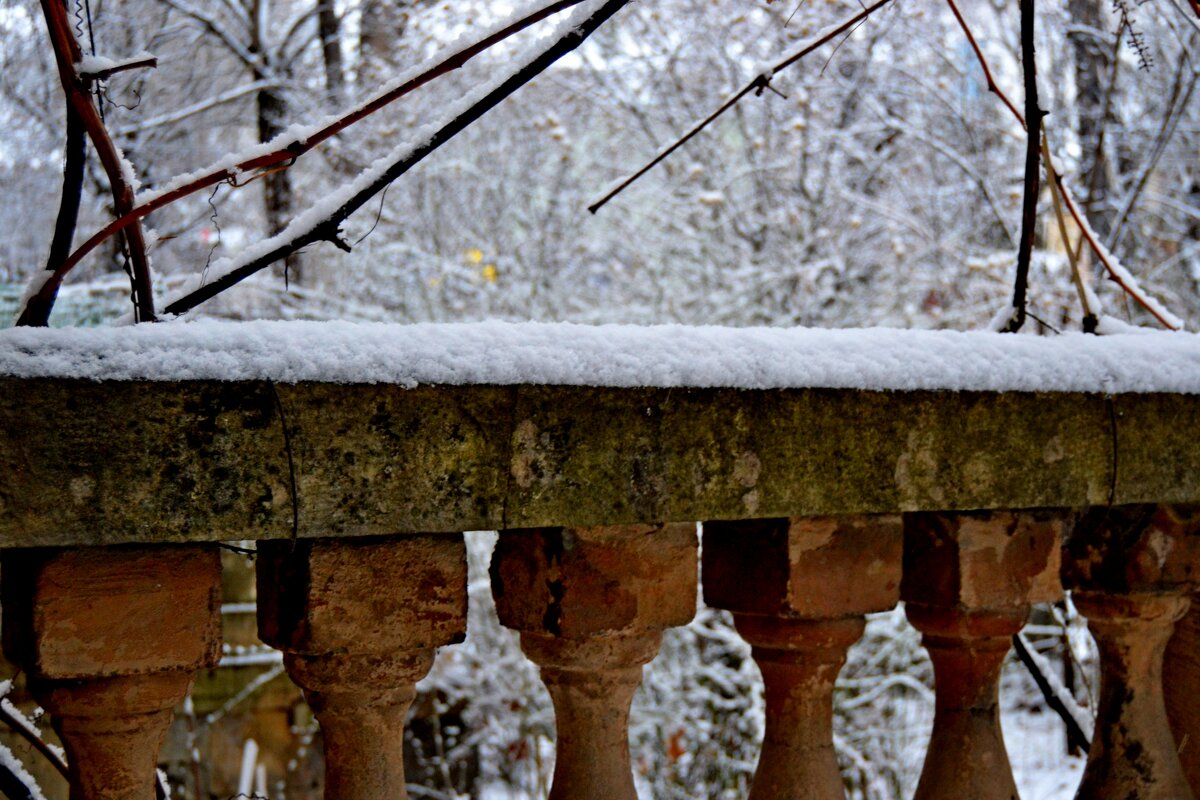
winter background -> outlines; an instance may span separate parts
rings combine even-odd
[[[581,48],[431,156],[350,220],[344,231],[353,252],[318,245],[199,307],[194,318],[420,322],[518,321],[842,328],[984,329],[1010,303],[1020,221],[1025,133],[994,96],[950,7],[938,0],[899,0],[774,80],[773,90],[747,99],[593,216],[585,210],[614,181],[641,166],[780,54],[861,8],[850,0],[644,0],[625,9]],[[72,0],[68,3],[85,47],[116,61],[145,51],[159,56],[158,68],[115,76],[100,88],[107,123],[146,193],[236,150],[359,101],[382,83],[524,7],[523,3],[362,0]],[[1145,289],[1194,330],[1200,317],[1200,22],[1184,0],[1046,0],[1038,4],[1037,67],[1050,147],[1096,232]],[[465,644],[444,650],[421,692],[438,721],[451,709],[458,723],[435,734],[415,796],[540,797],[547,791],[553,758],[553,712],[535,670],[494,616],[485,566],[495,534],[471,533],[471,626]],[[162,298],[198,281],[336,190],[485,81],[501,76],[521,50],[554,28],[550,20],[338,136],[285,171],[238,187],[222,184],[149,217],[156,293]],[[635,700],[630,736],[639,790],[645,798],[745,797],[762,733],[761,678],[726,615],[702,607],[693,625],[669,632]],[[62,99],[39,8],[32,0],[0,0],[0,318],[10,319],[29,280],[44,266],[62,181]],[[838,681],[836,742],[851,798],[907,798],[915,789],[932,720],[932,669],[900,610],[874,617]],[[1071,798],[1083,766],[1024,669],[1014,658],[1004,671],[1004,736],[1024,800]],[[1078,331],[1083,317],[1048,192],[1043,192],[1030,281],[1030,336]],[[1066,676],[1082,722],[1089,726],[1096,659],[1084,623],[1069,605],[1040,609],[1025,634],[1052,676]],[[70,275],[51,320],[54,326],[105,326],[128,312],[130,285],[120,248],[108,244]],[[962,0],[960,5],[1000,85],[1019,105],[1021,96],[1017,4],[1004,0]],[[88,161],[78,240],[111,219],[110,186],[94,157]],[[1155,325],[1087,258],[1084,265],[1110,318],[1134,325]],[[314,732],[297,727],[302,749]]]

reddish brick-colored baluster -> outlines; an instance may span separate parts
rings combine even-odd
[[[999,512],[905,514],[904,575],[901,592],[909,619],[921,633],[935,669],[936,706],[932,737],[914,800],[1013,800],[1018,794],[1001,733],[999,713],[999,673],[1013,635],[1022,628],[1032,603],[1052,601],[1063,596],[1059,575],[1061,542],[1072,518],[1057,512]]]
[[[258,561],[259,630],[262,640],[285,651],[287,673],[302,689],[321,726],[326,766],[325,796],[331,800],[371,800],[407,797],[402,748],[405,716],[415,696],[415,684],[429,671],[437,647],[463,640],[466,622],[466,571],[464,542],[461,534],[260,543]]]
[[[492,562],[492,583],[500,620],[520,632],[523,651],[538,666],[556,708],[557,754],[550,800],[636,800],[630,764],[627,726],[630,703],[642,676],[642,667],[657,653],[664,628],[686,624],[695,613],[697,569],[695,525],[638,525],[577,529],[555,528],[502,532]]]
[[[1200,511],[1158,505],[1092,509],[1082,516],[1067,544],[1063,575],[1078,608],[1086,616],[1101,656],[1101,683],[1095,733],[1077,799],[1084,800],[1119,798],[1127,800],[1191,800],[1194,796],[1180,759],[1179,744],[1172,735],[1163,694],[1163,656],[1178,620],[1185,614],[1200,577]]]
[[[866,613],[894,608],[900,592],[902,527],[899,516],[847,516],[706,523],[704,527],[703,576],[705,599],[710,606],[732,610],[738,631],[752,646],[752,654],[763,675],[766,704],[766,727],[762,751],[750,795],[751,800],[840,800],[845,792],[832,741],[833,687],[850,646],[863,634]]]
[[[154,796],[158,753],[170,724],[173,707],[185,697],[198,670],[216,665],[220,651],[220,559],[215,545],[3,551],[3,625],[5,654],[27,672],[31,693],[48,712],[68,755],[72,800],[148,800]]]

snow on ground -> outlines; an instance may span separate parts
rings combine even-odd
[[[818,387],[893,390],[945,389],[952,390],[1200,393],[1200,335],[1187,333],[1147,333],[1098,337],[1079,334],[1043,337],[970,332],[869,329],[735,328],[676,326],[591,326],[563,323],[360,324],[341,322],[195,322],[94,329],[11,329],[0,331],[0,375],[123,380],[229,380],[322,381],[339,383],[549,385],[775,388]]]

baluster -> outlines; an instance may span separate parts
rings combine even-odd
[[[1163,683],[1166,694],[1166,704],[1179,755],[1193,793],[1200,797],[1200,595],[1192,594],[1188,614],[1176,624],[1176,631],[1168,646],[1165,658]]]
[[[1061,542],[1070,518],[1058,512],[911,513],[904,516],[904,573],[901,590],[909,620],[920,631],[934,666],[936,699],[932,737],[914,800],[1012,800],[1018,796],[1001,732],[998,701],[1000,671],[1014,634],[1021,631],[1032,603],[1050,602],[1062,596],[1059,574]]]
[[[7,656],[26,671],[32,696],[46,709],[67,753],[72,800],[148,800],[154,796],[157,756],[169,728],[173,707],[184,699],[198,670],[216,665],[220,652],[220,559],[215,545],[4,550],[2,591],[4,648]]]
[[[1176,623],[1188,610],[1190,593],[1196,590],[1200,576],[1200,513],[1195,509],[1176,509],[1162,505],[1090,509],[1080,520],[1067,545],[1062,576],[1096,640],[1100,656],[1101,676],[1096,729],[1077,799],[1119,798],[1126,800],[1189,800],[1193,797],[1168,720],[1163,690],[1163,657]]]
[[[428,673],[437,647],[463,640],[466,622],[466,562],[462,535],[432,535],[261,542],[258,559],[259,632],[263,641],[284,651],[287,673],[302,690],[321,727],[326,766],[325,797],[338,800],[370,800],[407,797],[403,760],[404,718],[415,696],[415,684]]]
[[[766,705],[766,729],[761,753],[749,800],[841,800],[845,792],[832,741],[833,688],[849,648],[863,633],[866,614],[894,608],[900,595],[902,530],[899,516],[849,516],[705,523],[702,574],[706,603],[733,612],[738,632],[752,645],[752,654],[763,675]]]
[[[638,525],[573,529],[553,528],[502,532],[492,562],[492,584],[501,623],[520,632],[523,651],[539,668],[556,710],[557,750],[550,800],[593,798],[597,800],[636,800],[628,747],[628,716],[632,697],[642,679],[642,667],[656,655],[664,628],[686,624],[695,613],[697,569],[695,525]]]

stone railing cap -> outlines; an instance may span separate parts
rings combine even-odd
[[[335,322],[242,322],[196,321],[97,329],[11,329],[0,332],[0,377],[173,381],[205,380],[415,385],[539,385],[686,388],[1038,391],[1118,394],[1146,392],[1200,394],[1200,336],[1186,333],[1148,333],[1099,337],[1073,333],[1054,337],[889,329],[722,328],[718,327],[589,325],[498,322],[396,325]]]

